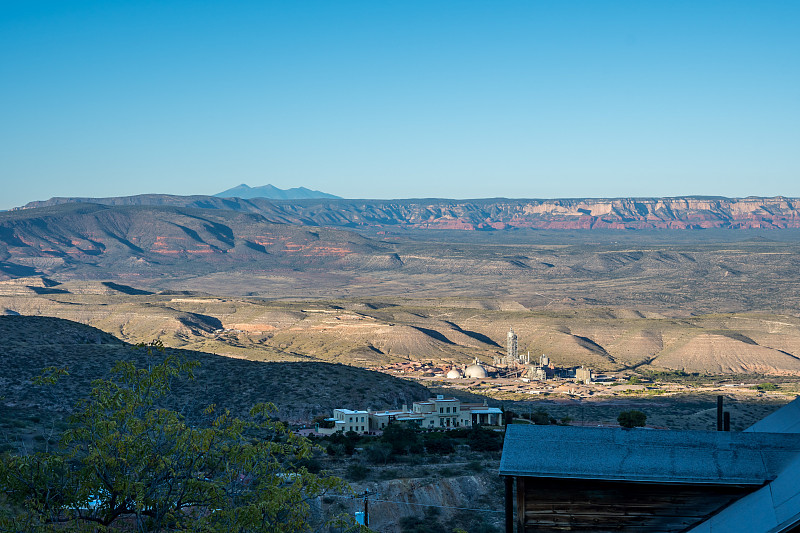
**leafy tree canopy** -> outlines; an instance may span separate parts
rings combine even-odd
[[[391,445],[393,454],[421,453],[423,450],[419,434],[419,429],[417,425],[408,423],[392,422],[383,430],[383,440]]]
[[[312,474],[305,466],[313,451],[308,441],[293,434],[270,417],[271,405],[256,405],[244,420],[208,407],[202,425],[189,425],[181,414],[158,406],[158,401],[170,391],[170,382],[181,375],[190,378],[197,363],[183,361],[173,355],[164,355],[162,346],[155,344],[148,347],[155,363],[144,369],[127,362],[117,362],[111,379],[93,381],[90,397],[78,405],[70,428],[52,449],[29,455],[4,455],[0,464],[0,484],[5,490],[0,499],[0,532],[100,531],[185,532],[295,532],[309,529],[309,501],[324,493],[347,488],[341,479]],[[53,382],[60,373],[50,369],[42,382]]]
[[[620,426],[626,428],[641,427],[645,426],[647,417],[644,412],[637,410],[622,411],[618,416],[617,420]]]
[[[769,382],[765,382],[758,385],[756,385],[752,387],[751,388],[762,391],[775,391],[779,389],[779,387],[774,383]]]
[[[547,411],[542,408],[538,408],[530,414],[530,419],[534,424],[539,425],[547,425],[551,424],[552,418]]]

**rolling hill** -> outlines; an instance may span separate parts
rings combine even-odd
[[[361,256],[380,256],[384,246],[348,231],[324,228],[307,228],[284,223],[273,223],[256,213],[168,206],[115,206],[73,203],[44,208],[0,213],[0,275],[8,278],[43,273],[94,279],[103,278],[131,279],[204,273],[228,269],[343,268],[359,264]]]
[[[657,313],[607,308],[551,310],[514,309],[487,301],[460,301],[456,307],[446,301],[389,299],[376,300],[272,301],[255,298],[217,297],[187,294],[129,294],[131,288],[96,285],[98,294],[89,294],[90,287],[86,282],[76,283],[84,293],[70,294],[76,282],[60,284],[61,293],[41,294],[19,292],[0,296],[0,314],[59,317],[89,325],[131,343],[160,339],[166,346],[261,362],[336,363],[372,368],[403,361],[433,361],[440,364],[466,365],[476,357],[486,362],[504,351],[505,335],[511,325],[518,332],[520,353],[530,352],[533,361],[544,352],[560,367],[587,365],[596,371],[645,370],[674,370],[707,374],[746,374],[800,376],[800,317],[759,313],[713,314],[671,318]]]
[[[681,315],[696,313],[759,311],[784,313],[800,307],[800,280],[797,268],[800,249],[797,230],[712,229],[693,231],[641,230],[557,230],[471,231],[399,229],[393,232],[367,231],[316,225],[326,222],[345,226],[347,213],[309,210],[314,219],[296,224],[283,215],[270,218],[255,211],[260,202],[203,197],[217,207],[184,207],[166,204],[184,197],[158,197],[164,205],[111,205],[71,203],[0,213],[0,283],[0,293],[97,293],[98,287],[81,288],[78,283],[104,282],[103,291],[115,291],[114,284],[145,292],[186,291],[224,296],[256,296],[270,298],[376,298],[471,299],[512,309],[553,309],[603,306]],[[230,203],[252,211],[224,208]]]

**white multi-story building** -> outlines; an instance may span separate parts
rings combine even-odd
[[[333,416],[334,427],[331,432],[341,431],[345,433],[352,431],[359,433],[363,433],[369,430],[369,412],[365,411],[344,409],[334,409]]]
[[[420,427],[427,428],[446,428],[468,426],[470,421],[468,417],[462,417],[463,413],[460,400],[453,398],[445,398],[441,394],[436,397],[422,402],[415,402],[412,407],[413,411],[422,415],[425,417]]]
[[[485,404],[463,403],[455,398],[446,398],[442,395],[424,401],[415,402],[410,410],[405,405],[399,410],[367,411],[356,411],[345,409],[335,409],[331,421],[335,422],[333,428],[317,428],[318,433],[330,434],[340,431],[344,432],[353,431],[360,434],[382,430],[391,422],[412,422],[424,429],[448,429],[478,425],[499,426],[503,425],[502,411],[498,408],[489,407]]]

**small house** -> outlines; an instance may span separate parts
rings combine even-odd
[[[500,469],[506,487],[506,533],[582,531],[587,532],[627,532],[756,533],[800,531],[800,432],[800,399],[795,401],[743,432],[711,431],[665,431],[641,429],[514,425],[507,428]]]

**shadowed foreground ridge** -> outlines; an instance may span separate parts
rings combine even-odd
[[[176,381],[171,398],[176,403],[172,407],[189,416],[212,404],[242,416],[256,403],[272,401],[278,408],[278,416],[283,419],[310,419],[316,414],[326,413],[342,404],[398,407],[431,396],[425,387],[379,373],[348,366],[318,362],[257,362],[218,356],[200,352],[169,349],[189,360],[198,360],[201,365],[195,372],[195,381]],[[0,385],[4,391],[2,400],[3,408],[30,409],[55,413],[71,411],[76,401],[88,395],[91,380],[108,377],[109,370],[118,360],[133,361],[140,366],[148,363],[146,351],[136,348],[92,327],[52,317],[0,316],[0,338],[4,339],[0,370]],[[56,387],[36,387],[31,382],[45,367],[68,368],[69,376],[62,378]]]

